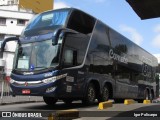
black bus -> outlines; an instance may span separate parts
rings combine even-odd
[[[11,76],[10,85],[12,94],[15,95],[43,96],[45,104],[54,105],[58,100],[62,100],[66,103],[70,103],[75,100],[82,100],[83,103],[88,104],[93,104],[96,98],[99,102],[111,99],[119,100],[127,98],[140,100],[147,99],[151,100],[156,97],[156,93],[158,80],[156,78],[156,68],[158,64],[157,59],[152,55],[131,41],[97,19],[80,10],[72,8],[67,8],[65,9],[61,9],[49,11],[36,15],[29,23],[19,38],[15,37],[8,38],[3,41],[1,49],[3,53],[6,42],[14,40],[18,42],[17,49],[15,55],[13,68]]]

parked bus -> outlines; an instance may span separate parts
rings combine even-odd
[[[111,99],[118,100],[128,98],[141,100],[146,99],[152,99],[156,97],[156,92],[158,80],[156,78],[156,68],[158,65],[157,59],[152,55],[102,22],[86,13],[74,8],[68,8],[64,9],[61,9],[49,11],[36,15],[29,23],[22,33],[20,38],[13,37],[5,39],[2,44],[1,49],[3,53],[6,42],[15,40],[18,43],[15,55],[13,69],[11,75],[10,85],[12,94],[14,95],[43,96],[45,104],[54,105],[58,100],[62,100],[68,104],[75,100],[82,100],[83,103],[89,105],[94,103],[96,98],[99,102]]]

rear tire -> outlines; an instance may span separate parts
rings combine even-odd
[[[98,100],[100,102],[108,101],[110,93],[109,89],[107,85],[105,85],[102,91],[102,94]]]
[[[55,105],[55,103],[59,100],[53,97],[44,97],[43,95],[43,99],[44,101],[47,105],[51,105],[51,106]]]
[[[82,101],[82,103],[86,105],[90,105],[94,103],[95,101],[96,96],[96,92],[95,89],[94,84],[90,83],[88,86],[85,97]]]

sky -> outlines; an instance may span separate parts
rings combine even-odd
[[[160,54],[160,17],[151,19],[141,20],[138,15],[137,15],[126,1],[127,0],[54,0],[54,9],[69,7],[77,8],[97,18],[112,28],[143,48],[152,54]]]

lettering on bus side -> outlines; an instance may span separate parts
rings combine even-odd
[[[121,56],[114,52],[113,49],[110,49],[109,52],[109,57],[113,59],[123,63],[128,64],[128,60],[126,56]]]

